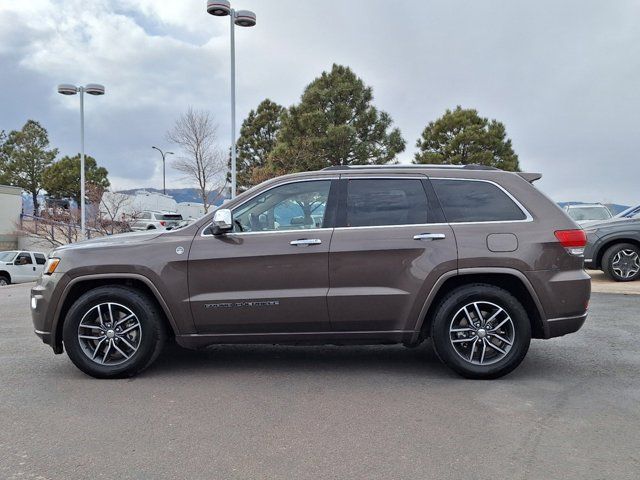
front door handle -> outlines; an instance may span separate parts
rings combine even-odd
[[[322,243],[323,242],[319,239],[297,239],[299,240],[294,240],[290,242],[290,245],[299,246],[304,246],[317,245]]]
[[[439,233],[424,233],[420,234],[414,235],[413,239],[416,240],[434,240],[443,239],[446,237],[445,234]]]

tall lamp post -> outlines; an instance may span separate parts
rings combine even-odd
[[[162,157],[163,167],[163,194],[166,195],[166,176],[165,159],[166,155],[173,155],[174,153],[169,151],[165,152],[164,152],[159,148],[155,146],[152,146],[152,149],[159,151]]]
[[[232,9],[228,0],[207,0],[207,12],[212,15],[220,17],[230,16],[230,34],[231,56],[231,198],[235,197],[237,188],[236,181],[236,104],[235,71],[235,25],[242,27],[252,27],[256,25],[256,13],[246,10],[237,10]]]
[[[81,202],[81,233],[83,238],[85,238],[86,225],[85,204],[85,162],[84,129],[84,93],[92,95],[104,95],[105,91],[105,86],[98,84],[88,84],[85,86],[77,86],[70,84],[60,84],[57,89],[59,94],[70,95],[80,94],[80,122],[81,126],[80,130],[81,138],[81,166],[80,170]]]

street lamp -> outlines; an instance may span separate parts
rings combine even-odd
[[[159,151],[162,157],[163,167],[163,194],[167,195],[166,194],[166,179],[165,170],[166,172],[165,165],[165,156],[174,154],[175,153],[169,151],[165,152],[164,152],[159,148],[155,146],[152,146],[152,149]]]
[[[236,194],[236,137],[235,86],[235,25],[242,27],[252,27],[256,25],[256,13],[246,10],[237,10],[232,9],[228,0],[207,0],[207,12],[212,15],[221,17],[230,16],[231,71],[231,198],[234,198]]]
[[[85,86],[77,86],[69,84],[60,84],[57,89],[59,94],[66,95],[74,95],[78,93],[80,94],[80,112],[81,134],[81,166],[80,170],[81,196],[81,233],[83,238],[85,238],[85,217],[85,158],[84,135],[84,93],[92,95],[104,95],[105,91],[105,86],[98,84],[88,84]]]

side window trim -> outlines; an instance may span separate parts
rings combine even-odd
[[[525,215],[525,219],[511,220],[496,220],[474,221],[451,222],[445,221],[451,225],[483,224],[506,223],[518,223],[533,222],[533,217],[531,214],[512,194],[499,184],[493,181],[485,179],[477,179],[457,177],[429,177],[430,180],[462,181],[481,182],[487,183],[495,186],[505,194],[521,211]]]
[[[300,232],[311,232],[321,230],[333,229],[334,228],[338,205],[337,199],[333,198],[337,195],[337,189],[333,187],[336,186],[339,180],[337,176],[323,177],[299,179],[275,184],[266,189],[258,191],[240,204],[236,205],[231,209],[233,213],[258,196],[281,186],[291,184],[314,181],[330,181],[329,195],[327,201],[327,208],[325,212],[325,218],[323,222],[323,226],[319,228],[278,230],[247,232],[230,232],[228,235],[238,236],[249,235],[283,233]],[[208,222],[202,230],[200,236],[214,236],[210,231],[212,226],[212,222]],[[329,218],[331,215],[331,209],[333,209],[333,218]]]

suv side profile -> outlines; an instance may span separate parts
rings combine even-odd
[[[494,378],[507,374],[521,363],[533,338],[551,338],[578,331],[586,320],[591,278],[583,271],[584,232],[532,184],[540,174],[511,173],[479,166],[451,167],[423,166],[340,167],[274,178],[236,197],[221,208],[186,227],[170,231],[143,232],[104,238],[58,248],[51,254],[45,272],[31,292],[32,317],[37,335],[58,354],[65,350],[75,365],[87,374],[100,378],[129,377],[153,363],[168,335],[183,347],[196,349],[216,344],[243,343],[292,344],[403,344],[413,348],[429,337],[441,361],[460,374],[470,378]]]

